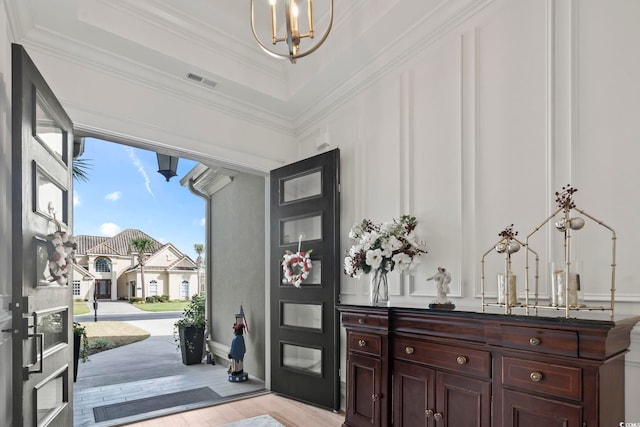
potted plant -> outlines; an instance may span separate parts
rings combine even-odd
[[[174,323],[175,330],[177,330],[179,338],[176,339],[182,354],[182,362],[186,365],[197,364],[201,363],[203,357],[205,328],[206,323],[205,314],[205,305],[206,299],[205,295],[197,294],[191,298],[189,303],[185,308],[181,319]]]
[[[88,361],[89,349],[89,344],[87,335],[86,330],[84,326],[77,322],[73,322],[74,348],[74,382],[76,381],[78,369],[78,362],[80,361],[84,362]]]

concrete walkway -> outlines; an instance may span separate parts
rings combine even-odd
[[[136,314],[145,313],[145,311],[137,308],[135,304],[132,304],[126,301],[121,301],[99,300],[98,303],[98,316],[102,314]],[[91,314],[94,314],[93,301],[89,301],[85,302],[89,308]]]
[[[74,426],[112,426],[193,408],[188,406],[167,409],[161,413],[142,414],[138,416],[101,423],[95,422],[92,408],[201,387],[209,387],[223,397],[260,390],[264,388],[264,382],[253,378],[250,372],[250,380],[244,383],[232,383],[227,380],[227,366],[202,364],[189,366],[182,364],[181,355],[174,340],[173,325],[176,319],[131,320],[127,322],[150,332],[150,337],[142,341],[92,355],[88,363],[80,363],[77,380],[74,386]],[[98,314],[131,314],[133,309],[137,313],[144,312],[127,302],[99,301]]]

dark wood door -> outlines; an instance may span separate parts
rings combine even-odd
[[[12,48],[12,207],[13,228],[12,283],[13,300],[12,305],[13,339],[12,362],[13,382],[13,426],[73,426],[72,397],[73,362],[72,315],[69,307],[72,299],[71,261],[55,249],[62,250],[63,233],[70,233],[72,229],[72,123],[22,46],[14,44]],[[53,239],[57,232],[60,239]]]
[[[347,363],[347,401],[348,412],[346,415],[346,422],[350,427],[379,426],[386,425],[386,420],[382,420],[382,399],[389,396],[382,396],[382,361],[378,358],[367,357],[354,354],[350,354]]]
[[[582,409],[580,405],[564,403],[513,391],[505,390],[503,393],[503,427],[537,427],[541,426],[550,427],[582,427]]]
[[[491,427],[491,384],[487,381],[480,380],[464,376],[441,372],[437,372],[436,385],[436,414],[441,414],[447,426],[482,427]],[[547,425],[543,423],[537,426]]]
[[[109,279],[96,279],[94,284],[95,286],[95,299],[111,299],[111,291],[112,281]]]
[[[397,426],[433,427],[435,422],[433,416],[436,407],[435,400],[435,371],[431,369],[414,364],[400,361],[394,361],[393,389],[393,424]]]
[[[270,284],[271,304],[271,386],[272,390],[302,401],[337,410],[340,406],[339,383],[339,325],[338,314],[335,307],[338,299],[341,268],[339,245],[339,149],[331,151],[271,171],[270,178],[271,207],[270,211],[271,235],[270,255],[271,269]],[[311,269],[307,278],[294,285],[284,277],[282,265],[283,257],[288,252],[293,253],[310,251]],[[296,277],[303,267],[296,265],[293,272]]]

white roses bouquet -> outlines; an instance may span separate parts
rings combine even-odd
[[[423,242],[418,241],[415,232],[417,222],[415,217],[404,215],[397,219],[377,225],[367,218],[360,223],[354,225],[350,231],[349,236],[354,243],[344,260],[344,272],[351,277],[360,278],[363,273],[367,274],[373,271],[380,270],[385,273],[392,271],[396,268],[402,271],[414,272],[419,264],[421,255],[427,252]]]
[[[71,272],[74,261],[75,251],[78,245],[72,235],[63,231],[57,231],[52,234],[48,235],[47,238],[53,246],[53,251],[49,252],[48,264],[49,270],[52,277],[50,280],[55,282],[59,285],[67,285],[69,276]]]

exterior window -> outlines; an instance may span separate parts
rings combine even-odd
[[[80,296],[81,294],[80,288],[81,282],[80,280],[73,280],[73,296]]]
[[[189,282],[187,281],[183,281],[181,284],[181,299],[185,300],[189,298]]]
[[[95,268],[96,272],[111,272],[111,263],[109,259],[105,258],[100,258],[96,260],[95,264]]]
[[[149,296],[157,296],[158,294],[158,285],[156,280],[152,280],[149,284],[149,293],[148,291]]]

